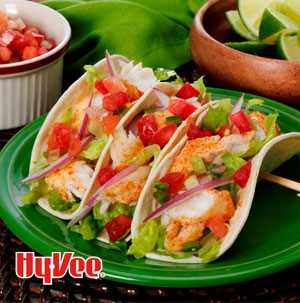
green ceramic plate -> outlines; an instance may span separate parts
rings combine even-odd
[[[41,117],[27,126],[14,136],[0,154],[0,215],[12,232],[34,250],[44,255],[49,255],[54,251],[72,251],[76,254],[84,257],[95,256],[101,257],[103,261],[103,270],[106,274],[107,279],[140,285],[167,287],[185,287],[212,286],[239,282],[264,276],[284,269],[300,262],[300,200],[293,191],[262,181],[258,184],[252,209],[248,220],[236,242],[225,255],[213,263],[204,265],[172,264],[149,260],[136,260],[116,251],[108,250],[106,245],[96,241],[88,242],[83,241],[78,235],[67,230],[65,222],[50,215],[37,206],[31,206],[19,207],[19,196],[27,191],[27,187],[20,184],[20,180],[27,176],[31,150],[38,131],[45,118]],[[261,109],[267,113],[277,111],[279,115],[279,124],[283,132],[300,131],[300,112],[287,106],[265,99],[265,106]],[[296,155],[275,172],[280,175],[300,182],[300,155]],[[236,101],[242,93],[219,89],[210,89],[214,99],[231,97]],[[246,100],[256,96],[245,95]]]

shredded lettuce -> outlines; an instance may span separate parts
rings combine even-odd
[[[204,98],[205,98],[206,102],[210,101],[211,94],[207,94],[206,91],[206,87],[203,80],[204,78],[204,76],[202,76],[192,84],[194,88],[196,88],[200,93],[198,97],[199,102],[200,101]]]
[[[38,199],[42,197],[47,195],[49,192],[49,191],[48,187],[43,178],[31,182],[30,184],[31,190],[23,195],[22,195],[20,199],[23,204],[28,205],[37,203]]]
[[[100,138],[92,140],[87,147],[87,148],[80,153],[80,156],[86,159],[91,160],[98,160],[107,142],[108,138],[106,134],[102,134]]]
[[[156,144],[151,145],[147,146],[146,147],[142,149],[141,153],[128,162],[129,165],[138,164],[142,164],[147,163],[150,159],[154,158],[153,161],[154,162],[157,158],[161,151],[160,146]],[[151,163],[150,164],[151,166]]]
[[[132,243],[128,250],[127,254],[134,255],[136,259],[142,258],[149,252],[153,250],[159,238],[160,232],[159,226],[157,222],[155,220],[151,220],[146,222],[139,234],[137,238],[132,238]]]
[[[227,151],[226,151],[224,155],[221,158],[226,167],[225,171],[222,176],[223,177],[230,176],[232,175],[247,162],[242,158]]]
[[[93,208],[93,218],[98,221],[97,222],[97,226],[101,229],[105,226],[104,225],[118,216],[122,214],[124,214],[128,216],[128,217],[132,217],[133,216],[134,208],[133,206],[130,206],[126,204],[121,203],[117,203],[111,204],[107,210],[102,214],[100,213],[100,209],[102,202],[97,203]]]
[[[71,123],[72,113],[72,107],[71,107],[67,108],[67,109],[64,114],[60,120],[60,122],[64,123],[69,125]]]
[[[163,82],[169,82],[175,84],[183,84],[183,80],[181,78],[174,70],[170,70],[161,68],[159,68],[155,70],[154,73],[158,80],[162,81]]]
[[[263,105],[264,101],[261,99],[253,98],[255,99],[250,99],[247,103],[245,110],[246,112],[253,106],[259,106]]]
[[[56,190],[52,190],[49,195],[48,203],[53,210],[69,213],[74,211],[75,210],[76,210],[79,205],[79,201],[75,201],[75,198],[73,202],[65,201],[67,200],[62,199],[58,192]]]
[[[97,226],[95,221],[93,219],[92,214],[88,214],[83,220],[81,220],[80,224],[73,225],[71,228],[71,231],[81,234],[84,240],[88,241],[93,239],[97,238],[98,234],[99,234],[99,230]]]
[[[248,150],[239,154],[239,156],[244,158],[249,157],[256,155],[265,144],[275,137],[276,133],[276,121],[278,116],[277,112],[276,114],[269,114],[266,118],[268,129],[265,139],[261,140],[262,141],[257,141],[254,139],[250,142],[250,146]]]
[[[200,250],[198,252],[198,257],[202,259],[202,263],[208,263],[214,260],[216,257],[220,249],[220,242],[217,238],[213,233],[208,233],[200,242],[201,246],[202,246]]]
[[[100,74],[96,67],[92,65],[84,65],[84,68],[87,73],[87,81],[92,87],[97,79],[103,79],[103,78]]]
[[[228,124],[228,117],[232,109],[231,99],[223,99],[218,101],[218,106],[219,107],[215,108],[210,107],[208,111],[203,120],[202,125],[203,128],[209,128],[214,130],[215,131],[221,126]]]

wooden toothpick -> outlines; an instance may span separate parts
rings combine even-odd
[[[297,196],[300,197],[300,183],[289,179],[285,178],[269,173],[261,171],[259,175],[262,179],[272,182],[287,188],[294,190],[298,192]]]

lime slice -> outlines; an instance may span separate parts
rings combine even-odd
[[[300,61],[300,51],[299,34],[299,30],[298,32],[290,33],[283,32],[280,36],[278,40],[278,54],[280,58],[285,59],[292,61]]]
[[[263,57],[274,58],[278,57],[277,56],[277,49],[276,45],[268,44],[262,42],[254,41],[245,41],[241,42],[231,42],[223,43],[227,46],[240,51],[251,54]]]
[[[299,23],[300,23],[300,1],[298,0],[283,0],[285,1],[281,1],[281,10],[285,15]]]
[[[259,37],[259,28],[263,13],[265,8],[273,2],[275,1],[273,0],[237,0],[237,3],[238,11],[242,21],[246,27],[255,37]]]
[[[270,7],[266,7],[263,13],[259,29],[259,40],[263,40],[271,36],[272,36],[273,40],[276,41],[281,32],[286,29],[295,30],[296,30],[300,28],[300,24],[295,21],[287,16],[276,10]]]
[[[241,19],[237,10],[226,11],[226,17],[229,23],[235,32],[240,36],[245,39],[250,41],[255,40],[256,40],[256,37],[250,33],[248,29],[246,28]]]

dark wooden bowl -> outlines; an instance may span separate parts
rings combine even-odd
[[[300,62],[266,58],[241,52],[233,49],[224,45],[224,42],[242,40],[233,31],[226,19],[225,12],[229,10],[236,9],[236,0],[210,0],[197,12],[192,25],[190,33],[190,45],[192,57],[200,73],[204,75],[216,86],[224,87],[263,96],[292,105],[299,107],[300,103]]]

